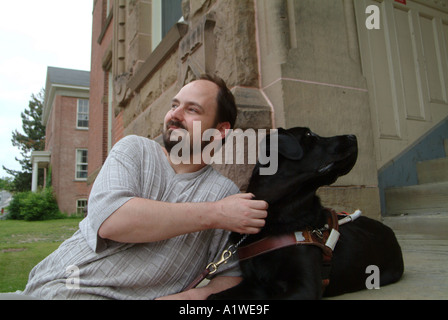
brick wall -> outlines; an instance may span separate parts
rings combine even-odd
[[[103,67],[105,56],[110,49],[113,33],[113,21],[108,21],[106,13],[105,1],[96,1],[93,13],[92,38],[92,52],[90,77],[91,81],[90,88],[90,112],[89,116],[91,125],[89,129],[89,152],[88,159],[89,163],[88,176],[89,174],[88,186],[89,192],[93,182],[107,156],[108,149],[107,145],[108,129],[108,74]]]
[[[76,199],[87,199],[87,187],[85,181],[76,181],[76,149],[88,149],[88,130],[77,129],[77,103],[78,99],[74,97],[56,96],[54,102],[51,115],[47,127],[47,133],[50,135],[46,142],[47,146],[47,150],[51,151],[52,183],[58,202],[59,208],[62,211],[70,214],[76,212]]]
[[[123,113],[122,111],[114,118],[113,123],[112,142],[112,144],[114,144],[124,137],[123,117]]]

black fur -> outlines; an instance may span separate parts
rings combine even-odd
[[[333,254],[332,267],[330,275],[330,285],[322,292],[321,272],[322,268],[322,251],[316,246],[294,246],[281,249],[255,257],[240,263],[243,280],[238,286],[208,297],[212,299],[319,299],[323,296],[331,296],[366,289],[366,268],[371,265],[377,265],[380,271],[380,286],[399,281],[403,272],[403,261],[400,247],[392,230],[378,221],[363,216],[356,220],[340,227],[341,236]],[[358,149],[356,136],[350,135],[323,138],[313,133],[308,128],[293,128],[288,130],[278,129],[278,172],[269,176],[259,175],[260,163],[255,166],[249,184],[247,192],[253,193],[257,199],[263,199],[269,203],[268,215],[265,226],[259,234],[248,237],[243,245],[253,242],[267,236],[290,233],[308,228],[321,228],[326,222],[326,211],[322,206],[316,192],[319,187],[332,184],[341,176],[350,172],[356,162]],[[242,236],[238,234],[232,234],[232,241],[237,242]],[[269,136],[267,136],[268,153],[277,151],[269,149]]]

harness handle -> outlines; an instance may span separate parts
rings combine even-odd
[[[339,225],[342,225],[346,223],[351,222],[357,219],[362,215],[362,211],[361,210],[357,210],[352,214],[347,214],[347,217],[343,218],[344,219],[339,220]]]

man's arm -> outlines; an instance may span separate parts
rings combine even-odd
[[[196,288],[176,294],[164,297],[159,298],[156,300],[205,300],[211,295],[225,290],[233,287],[237,285],[241,282],[242,278],[240,277],[235,277],[217,276],[210,281],[205,287]]]
[[[264,219],[267,217],[267,202],[259,200],[252,200],[253,194],[236,194],[215,202],[197,203],[169,203],[139,198],[131,199],[104,221],[98,232],[101,238],[124,243],[144,243],[161,241],[185,234],[211,229],[221,229],[246,234],[253,234],[258,233],[265,223]]]

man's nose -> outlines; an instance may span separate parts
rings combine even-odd
[[[179,107],[173,108],[171,110],[171,118],[174,119],[181,120],[183,117],[184,111],[183,113],[183,108],[181,106],[177,106]]]

